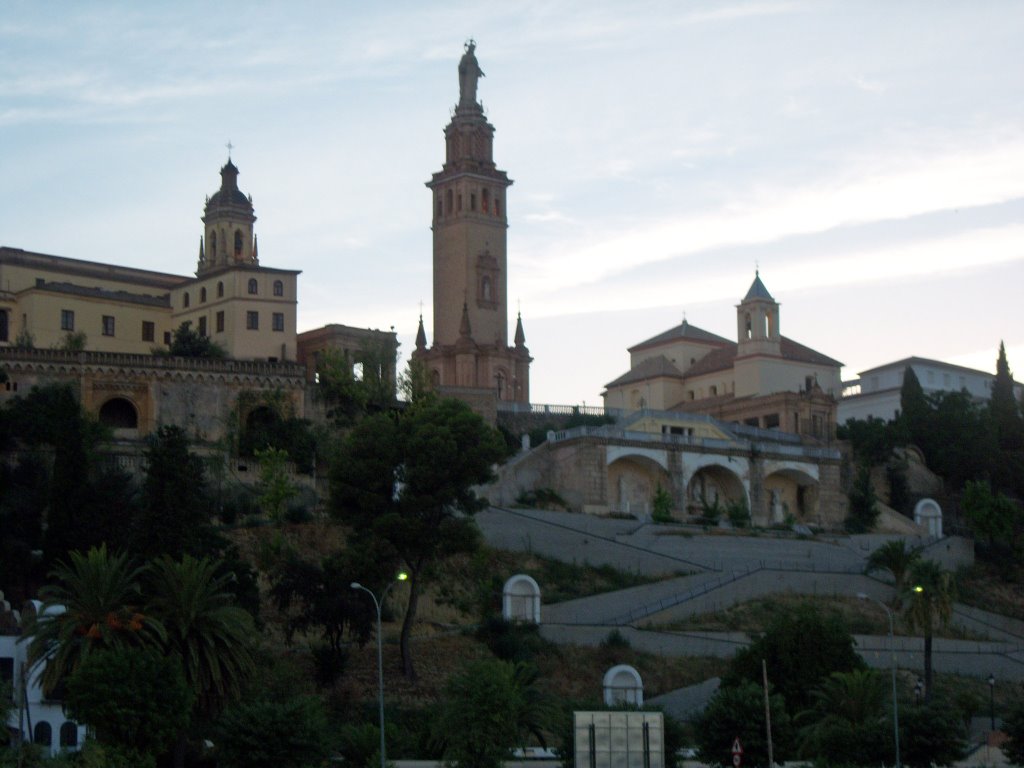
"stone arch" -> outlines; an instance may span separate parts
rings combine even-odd
[[[603,680],[603,693],[605,706],[615,706],[624,705],[643,706],[643,683],[640,675],[636,669],[630,665],[621,664],[611,667],[605,674]]]
[[[107,400],[101,407],[99,413],[99,420],[101,424],[116,429],[138,429],[138,410],[134,403],[124,397],[119,396]]]
[[[667,453],[663,450],[657,450],[609,446],[607,456],[607,483],[610,507],[615,510],[632,514],[650,515],[652,508],[652,501],[659,485],[671,494],[673,486],[667,463]]]
[[[688,480],[686,493],[687,507],[691,514],[702,515],[705,505],[718,506],[723,512],[728,505],[734,503],[741,503],[749,506],[749,499],[747,489],[739,474],[732,468],[723,463],[709,462],[696,469]]]
[[[504,584],[502,610],[503,618],[508,621],[519,621],[540,624],[541,594],[540,587],[533,578],[525,574],[517,574],[508,579]]]
[[[767,524],[782,524],[790,517],[796,520],[806,520],[818,514],[819,482],[817,476],[817,467],[800,467],[786,463],[773,468],[767,467],[764,479],[764,494],[760,510],[751,510],[755,518]]]
[[[943,538],[943,526],[942,511],[940,506],[933,498],[922,498],[916,503],[914,511],[914,520],[916,524],[928,530],[928,535],[938,538]]]

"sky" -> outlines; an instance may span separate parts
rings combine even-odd
[[[404,357],[413,347],[420,306],[431,337],[431,194],[423,185],[444,161],[443,129],[458,98],[457,64],[466,40],[473,37],[484,76],[477,92],[495,129],[494,160],[515,182],[507,194],[509,323],[521,309],[530,354],[532,402],[598,405],[604,385],[629,369],[627,348],[682,322],[734,339],[736,309],[756,271],[781,306],[781,333],[843,362],[843,377],[913,354],[992,371],[1001,339],[1018,380],[1024,376],[1024,4],[1016,0],[967,2],[866,0],[659,1],[365,2],[28,2],[0,0],[0,245],[187,275],[195,270],[205,198],[217,190],[230,141],[241,189],[253,198],[261,264],[299,270],[299,331],[330,323],[396,330]]]

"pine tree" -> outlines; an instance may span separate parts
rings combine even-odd
[[[1014,451],[1024,448],[1024,425],[1022,421],[1020,408],[1013,392],[1014,381],[1007,361],[1004,344],[1000,341],[996,370],[996,375],[991,388],[990,412],[1000,451]]]

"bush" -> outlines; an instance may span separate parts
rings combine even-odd
[[[671,510],[672,504],[672,500],[671,496],[659,483],[652,501],[652,520],[657,523],[667,523],[672,522]]]
[[[532,660],[549,646],[548,642],[540,637],[538,626],[531,623],[512,622],[497,616],[492,616],[481,623],[476,632],[476,637],[485,643],[494,655],[505,661],[516,662],[524,662]]]

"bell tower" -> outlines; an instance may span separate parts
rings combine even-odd
[[[255,216],[251,196],[247,196],[238,189],[237,179],[239,172],[230,159],[221,169],[221,188],[207,199],[203,219],[206,239],[201,240],[197,275],[222,267],[243,264],[258,265],[257,248],[254,233]]]
[[[475,55],[475,41],[469,40],[458,66],[459,98],[445,131],[445,162],[426,185],[432,193],[433,275],[433,345],[429,351],[417,344],[419,357],[428,361],[435,385],[445,388],[453,387],[495,391],[497,399],[528,402],[528,369],[530,360],[519,318],[515,345],[509,347],[506,244],[508,224],[506,194],[512,182],[504,171],[497,169],[493,157],[494,128],[487,120],[477,94],[478,80],[484,76]]]

